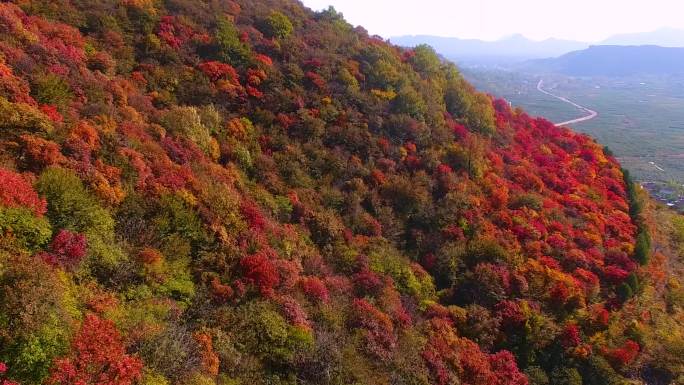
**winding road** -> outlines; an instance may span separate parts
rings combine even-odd
[[[554,123],[555,126],[563,126],[581,122],[589,120],[595,118],[598,114],[597,112],[585,107],[578,104],[564,97],[556,95],[543,89],[542,87],[543,83],[543,79],[540,79],[537,85],[537,90],[545,94],[562,101],[570,104],[582,111],[587,113],[587,115],[574,119],[558,123]]]

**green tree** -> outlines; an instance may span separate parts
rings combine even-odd
[[[496,128],[494,110],[489,98],[484,94],[478,92],[460,76],[455,67],[451,67],[447,72],[447,82],[445,94],[445,99],[447,111],[454,116],[463,120],[469,129],[488,135],[493,134]]]
[[[526,376],[527,374],[528,380],[530,385],[549,385],[549,379],[546,373],[541,367],[537,366],[529,366],[525,371]]]
[[[616,292],[621,301],[626,301],[631,298],[634,294],[634,293],[632,289],[629,284],[625,283],[621,283],[618,287]]]
[[[427,111],[427,106],[424,99],[421,96],[413,87],[407,85],[402,87],[393,101],[392,106],[394,111],[398,113],[403,113],[408,115],[417,120],[423,120]]]
[[[48,133],[52,131],[53,127],[47,116],[36,108],[30,105],[22,103],[12,103],[4,97],[0,96],[0,138],[10,137],[11,138],[16,138],[25,133]]]
[[[11,370],[10,375],[24,384],[40,384],[47,375],[55,357],[64,353],[67,349],[68,330],[71,320],[63,304],[65,293],[63,285],[51,267],[33,257],[23,254],[12,256],[0,252],[0,331],[0,362],[6,362]]]
[[[5,239],[10,239],[9,233],[12,239],[18,247],[32,251],[40,250],[50,239],[52,233],[50,225],[46,219],[37,217],[28,208],[10,208],[0,207],[0,235],[6,237]]]
[[[636,240],[633,256],[634,259],[642,265],[645,265],[648,261],[650,257],[650,252],[651,244],[650,237],[645,229],[642,229],[639,233]]]
[[[64,79],[54,74],[50,73],[38,77],[34,83],[32,89],[34,98],[42,104],[49,104],[63,107],[67,105],[73,97],[69,86]]]
[[[583,375],[582,377],[585,381],[585,385],[615,385],[624,384],[625,379],[620,376],[612,367],[608,361],[600,355],[594,354],[590,358],[582,370]]]
[[[53,225],[57,228],[64,228],[78,232],[87,232],[100,235],[113,234],[114,222],[108,211],[100,206],[97,201],[83,185],[78,176],[68,169],[53,167],[44,171],[40,176],[36,184],[36,190],[47,199],[48,205],[47,215]]]
[[[209,156],[212,158],[218,158],[218,145],[213,139],[211,130],[203,124],[203,120],[211,125],[215,125],[218,120],[211,112],[211,108],[204,108],[198,111],[196,107],[174,106],[163,115],[160,120],[161,125],[174,135],[186,138],[193,142]]]
[[[433,79],[440,76],[443,76],[441,70],[441,61],[433,48],[424,44],[415,47],[413,51],[413,56],[411,59],[411,63],[414,67],[421,75],[424,78],[429,79]]]
[[[264,22],[263,25],[264,32],[267,36],[271,38],[284,39],[288,37],[293,33],[294,29],[292,23],[288,17],[282,13],[278,11],[273,11],[269,16]]]
[[[296,353],[310,350],[313,346],[312,334],[303,328],[289,324],[284,317],[277,312],[272,304],[265,302],[252,302],[237,309],[236,330],[242,330],[238,337],[240,344],[246,347],[265,362],[271,364],[274,368],[281,367],[294,359]]]
[[[633,271],[627,278],[625,282],[632,290],[635,294],[641,290],[641,285],[638,277]]]
[[[78,176],[71,171],[61,168],[53,167],[45,170],[40,176],[36,184],[36,190],[47,199],[48,205],[47,217],[55,229],[62,228],[81,233],[85,233],[88,241],[89,260],[93,263],[105,266],[112,266],[123,258],[123,253],[116,245],[114,234],[114,220],[108,211],[99,205],[97,200],[83,185]]]
[[[558,367],[552,372],[551,379],[550,383],[556,385],[582,385],[582,378],[580,374],[577,369],[570,367]]]
[[[225,17],[219,19],[215,36],[218,47],[218,52],[219,58],[223,61],[237,66],[244,64],[250,59],[250,48],[240,40],[239,32],[234,23]]]
[[[454,143],[448,146],[446,150],[446,162],[455,170],[465,170],[471,178],[478,179],[482,177],[486,169],[486,160],[485,156],[486,146],[486,142],[480,137],[470,136],[462,143]]]

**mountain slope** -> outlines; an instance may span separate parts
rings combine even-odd
[[[3,384],[389,384],[606,384],[635,380],[663,381],[683,374],[677,351],[682,336],[659,336],[653,325],[677,325],[682,300],[675,278],[660,253],[650,258],[651,211],[642,212],[639,194],[614,159],[590,138],[525,114],[472,89],[452,64],[442,62],[430,48],[400,49],[354,29],[332,10],[314,14],[295,1],[257,0],[199,2],[178,0],[66,1],[0,3],[0,377]]]

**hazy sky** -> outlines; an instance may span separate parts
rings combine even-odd
[[[521,33],[530,39],[542,39],[552,37],[595,42],[617,33],[650,31],[663,27],[684,28],[684,1],[680,0],[303,0],[304,4],[315,10],[320,10],[332,4],[351,24],[364,26],[370,33],[386,37],[410,34],[424,34],[493,40],[515,33]]]

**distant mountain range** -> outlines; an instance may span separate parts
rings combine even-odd
[[[623,34],[615,35],[599,43],[601,45],[656,45],[664,47],[684,47],[684,30],[671,28],[663,28],[651,32],[639,33]]]
[[[508,65],[513,63],[536,59],[557,57],[575,51],[579,51],[589,48],[593,43],[556,39],[548,39],[541,41],[530,40],[518,34],[495,41],[486,41],[474,39],[465,39],[425,35],[390,37],[392,43],[402,46],[410,47],[422,44],[428,44],[443,56],[458,63],[472,65],[483,64],[487,65],[496,64]],[[616,35],[592,45],[618,45],[625,46],[656,45],[666,47],[684,47],[684,30],[669,28],[663,28],[651,32],[624,34]]]
[[[410,47],[425,44],[432,46],[438,53],[449,59],[460,63],[475,64],[493,64],[497,63],[506,64],[532,59],[554,57],[561,55],[568,52],[587,48],[589,44],[575,41],[552,39],[541,41],[535,41],[528,39],[521,35],[515,35],[495,41],[486,41],[474,39],[464,39],[423,35],[416,36],[403,36],[390,38],[391,42],[401,46]]]
[[[556,58],[532,60],[521,64],[518,69],[536,72],[551,72],[574,76],[621,76],[651,74],[684,74],[684,47],[663,47],[652,45],[633,46],[601,45],[590,47],[583,50],[571,52]]]

